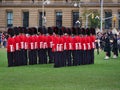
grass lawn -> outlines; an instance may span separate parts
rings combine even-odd
[[[104,60],[104,52],[100,52],[100,56],[95,53],[95,64],[93,65],[87,65],[77,66],[58,68],[53,68],[53,64],[41,65],[33,65],[14,67],[7,67],[6,49],[0,49],[0,90],[120,90],[120,56],[120,54],[118,59],[116,59]]]

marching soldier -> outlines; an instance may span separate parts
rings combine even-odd
[[[37,33],[37,29],[35,27],[31,29],[33,29],[34,36],[33,34],[34,42],[34,64],[37,64],[37,57],[38,47],[38,43],[37,45],[38,41],[37,43],[38,38]]]
[[[28,36],[29,38],[28,33],[28,29],[26,28],[24,29],[25,37],[25,65],[29,64],[28,63]]]
[[[43,59],[44,64],[47,64],[48,60],[47,62],[47,58],[48,46],[48,39],[46,35],[47,34],[47,30],[44,26],[43,28],[43,53],[42,51],[43,55],[43,57],[44,61]]]
[[[21,62],[20,60],[20,65],[25,65],[26,60],[24,59],[26,59],[25,56],[25,40],[24,29],[26,28],[22,27],[19,27],[20,33],[19,37],[20,39],[20,50],[21,48],[20,53],[20,58]]]
[[[59,55],[58,50],[59,52],[59,46],[58,48],[59,43],[58,39],[59,41],[58,32],[58,28],[56,27],[54,28],[54,32],[53,45],[52,50],[54,54],[54,66],[55,68],[60,67],[60,61],[58,59]]]
[[[51,27],[48,27],[48,37],[47,35],[48,41],[48,51],[49,63],[53,63],[54,62],[53,59],[54,59],[52,50],[53,44],[53,31]]]
[[[109,59],[109,58],[111,55],[110,51],[111,53],[110,41],[110,40],[107,34],[105,34],[105,43],[104,50],[106,53],[106,57],[103,59]]]
[[[9,28],[8,31],[9,38],[8,39],[7,52],[8,63],[8,67],[10,67],[14,66],[14,59],[15,45],[15,41],[13,37],[14,35],[14,30],[11,28]]]
[[[28,38],[28,44],[29,50],[28,48],[29,52],[28,50],[29,56],[29,65],[33,65],[34,63],[34,39],[33,34],[34,32],[32,28],[29,28],[29,32],[30,36]]]
[[[91,48],[91,57],[90,61],[91,59],[91,64],[94,64],[94,55],[95,43],[96,38],[95,35],[96,33],[94,28],[90,28],[90,36],[91,44],[90,42]]]
[[[76,28],[78,29],[78,36],[79,34],[78,41],[78,55],[79,53],[78,58],[79,58],[78,61],[78,65],[82,65],[83,58],[82,51],[82,38],[81,33],[82,35],[81,30],[80,28]]]
[[[15,41],[15,55],[14,53],[15,61],[15,66],[19,66],[20,64],[20,44],[19,31],[17,27],[14,28],[15,35],[15,39],[14,37]]]
[[[112,51],[114,55],[113,54],[113,58],[117,58],[118,56],[118,45],[117,41],[117,37],[116,33],[113,37],[113,47]]]

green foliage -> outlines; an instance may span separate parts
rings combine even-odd
[[[90,14],[90,16],[88,17],[88,27],[100,28],[100,14],[98,13],[98,11],[91,11],[91,10],[87,10],[87,8],[84,8],[84,11],[82,16],[84,18],[84,20],[86,20],[86,15]],[[90,14],[91,13],[91,14]]]
[[[99,12],[93,12],[93,13],[89,18],[89,26],[91,27],[98,28],[96,27],[100,28],[100,17],[98,13]]]
[[[53,64],[37,65],[33,65],[14,67],[7,67],[7,63],[6,50],[4,49],[0,49],[0,89],[3,90],[120,90],[120,56],[118,59],[114,59],[110,58],[110,60],[104,60],[105,53],[102,50],[98,56],[95,52],[95,64],[89,65],[75,66],[59,68],[53,68]]]

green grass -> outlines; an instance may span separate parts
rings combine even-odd
[[[120,90],[120,57],[117,59],[104,60],[104,52],[101,52],[100,55],[96,55],[95,53],[95,64],[93,65],[87,65],[77,66],[58,68],[53,68],[53,64],[41,65],[33,65],[14,67],[7,67],[7,63],[6,50],[4,49],[0,49],[0,90]]]

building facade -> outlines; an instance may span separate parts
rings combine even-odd
[[[19,26],[30,27],[37,27],[42,26],[44,25],[48,27],[51,26],[59,26],[59,27],[63,26],[70,27],[75,26],[75,22],[81,17],[82,22],[82,26],[84,27],[87,19],[82,17],[86,17],[82,14],[86,11],[98,11],[96,12],[100,13],[100,0],[49,0],[50,2],[51,3],[47,3],[48,0],[0,0],[0,30],[5,30],[9,27]],[[109,29],[114,27],[120,30],[120,0],[103,0],[103,22],[103,29]],[[75,7],[75,2],[78,6]],[[44,21],[43,23],[43,19],[44,17]]]

